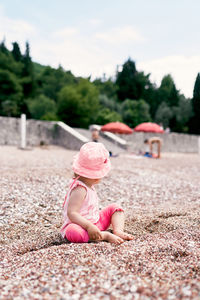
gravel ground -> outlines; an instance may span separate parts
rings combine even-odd
[[[116,202],[120,203],[126,209],[126,230],[134,235],[134,240],[126,242],[119,246],[114,245],[104,242],[81,244],[69,244],[60,237],[59,231],[62,221],[62,205],[67,187],[72,174],[71,169],[71,161],[76,152],[54,147],[35,148],[31,150],[23,151],[14,147],[0,146],[0,179],[1,201],[0,219],[1,231],[0,243],[1,255],[0,299],[101,299],[200,299],[200,165],[200,156],[193,154],[164,154],[161,160],[136,157],[130,154],[125,154],[112,159],[112,170],[109,176],[103,179],[97,188],[101,200],[100,207]]]

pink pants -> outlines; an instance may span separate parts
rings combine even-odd
[[[67,225],[65,233],[65,238],[69,241],[75,243],[85,243],[89,241],[89,237],[88,232],[79,225],[74,223],[69,223],[71,224]],[[123,209],[116,204],[111,204],[100,211],[100,217],[98,222],[93,225],[96,225],[101,231],[105,231],[110,226],[111,222],[111,218],[113,214],[117,211],[123,211]]]

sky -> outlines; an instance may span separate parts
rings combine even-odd
[[[23,53],[25,46],[25,42],[29,41],[32,60],[41,64],[56,67],[60,65],[66,70],[71,70],[74,76],[90,77],[102,77],[105,72],[106,77],[115,77],[117,67],[119,71],[124,62],[129,58],[135,61],[137,70],[149,74],[152,82],[159,86],[164,75],[171,74],[178,90],[187,97],[192,97],[195,79],[200,70],[200,19],[199,15],[200,9],[200,0],[103,0],[99,1],[88,0],[0,0],[0,41],[4,39],[8,48],[12,50],[12,42],[17,41]]]

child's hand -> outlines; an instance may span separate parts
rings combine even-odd
[[[92,224],[87,228],[87,230],[88,234],[91,240],[100,240],[102,239],[102,235],[100,229],[99,231],[98,227]]]

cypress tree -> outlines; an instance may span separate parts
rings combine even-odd
[[[30,55],[30,47],[28,42],[26,42],[26,47],[25,54],[23,56],[23,61],[24,65],[23,72],[23,76],[28,76],[33,77],[33,66],[32,61]]]
[[[9,54],[9,50],[6,48],[5,43],[5,38],[0,44],[0,52],[1,52],[8,55]]]
[[[17,42],[13,42],[15,43],[12,43],[13,47],[12,51],[11,51],[13,56],[16,61],[21,61],[22,59],[22,55],[20,49],[20,48]]]
[[[22,58],[23,65],[22,74],[22,81],[24,97],[26,98],[31,97],[34,95],[35,84],[34,73],[34,69],[32,61],[30,55],[30,47],[28,42],[26,42],[26,48],[25,53]]]
[[[192,119],[191,129],[192,133],[199,134],[200,134],[200,73],[198,73],[196,79],[193,92],[192,105],[194,115]]]
[[[137,72],[136,69],[135,62],[133,61],[129,58],[123,65],[122,71],[117,73],[117,76],[116,83],[118,87],[118,92],[117,90],[118,98],[122,101],[129,98],[130,99],[138,99],[138,92],[136,76]]]

